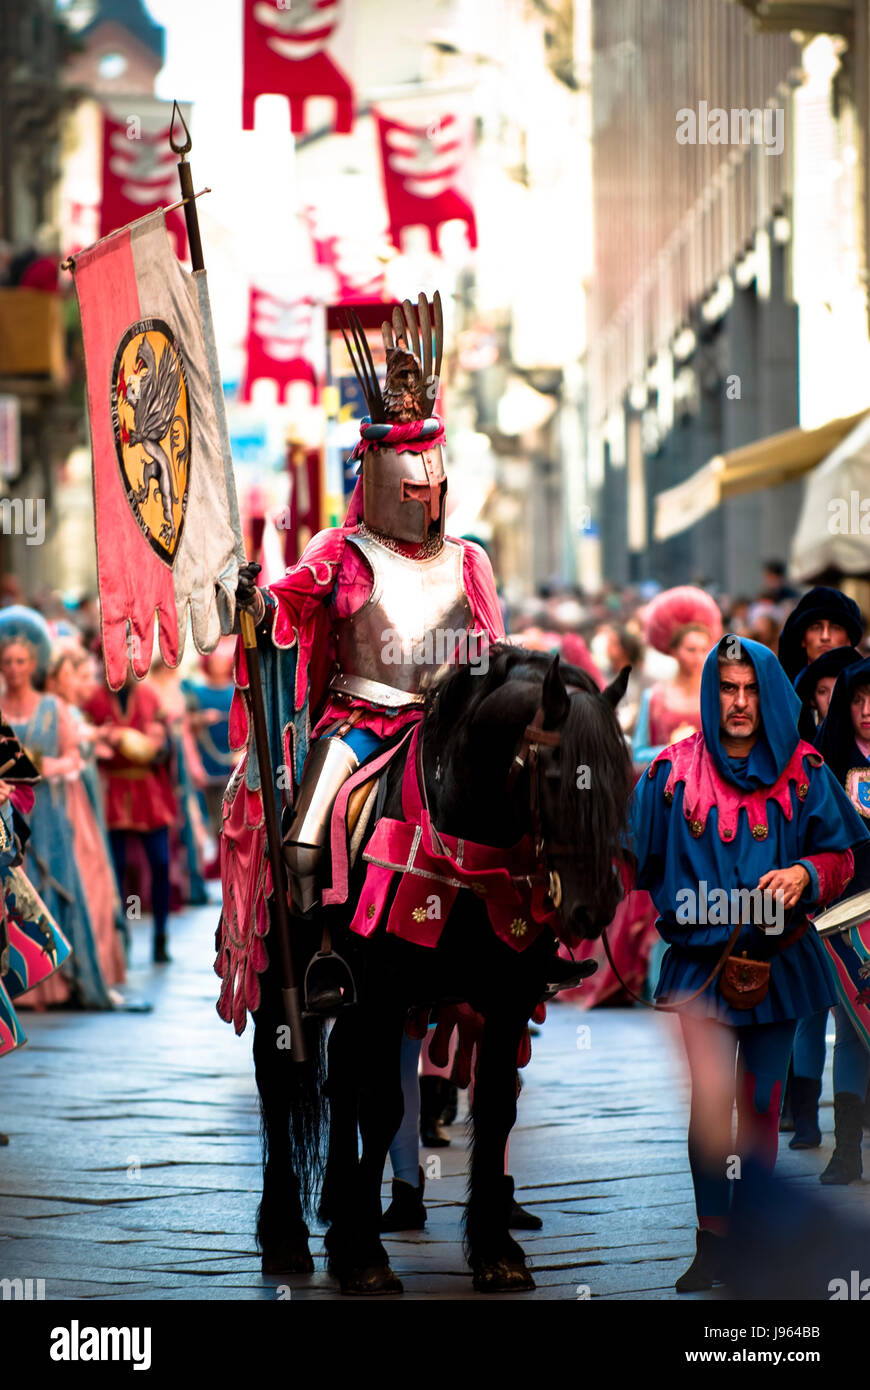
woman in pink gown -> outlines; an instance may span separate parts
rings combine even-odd
[[[675,657],[678,670],[670,680],[655,683],[642,696],[632,747],[633,762],[638,773],[665,747],[696,732],[701,727],[700,684],[706,654],[722,634],[721,614],[714,600],[703,591],[690,585],[661,592],[648,606],[644,616],[645,640],[659,651]],[[606,933],[618,974],[634,993],[642,994],[653,952],[660,944],[655,925],[658,914],[647,892],[634,889],[622,900]],[[586,1007],[626,998],[623,987],[607,960],[602,940],[586,943],[575,953],[581,958],[595,958],[600,969],[579,989],[561,996],[575,998]]]
[[[55,646],[46,679],[46,690],[58,696],[66,740],[68,769],[65,781],[67,813],[74,833],[74,854],[84,886],[100,967],[106,986],[111,988],[125,982],[126,967],[123,943],[116,924],[121,904],[104,834],[83,777],[96,740],[96,731],[86,722],[79,709],[83,670],[89,660],[88,654],[76,644],[65,642]]]
[[[700,730],[700,686],[703,667],[707,653],[722,634],[721,615],[715,601],[703,591],[692,586],[680,586],[660,593],[648,606],[644,618],[646,640],[657,650],[674,658],[678,669],[671,679],[656,683],[643,696],[633,742],[633,761],[640,766],[646,766],[666,747]]]

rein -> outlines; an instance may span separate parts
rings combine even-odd
[[[543,729],[544,709],[539,706],[530,724],[526,726],[519,752],[515,755],[507,779],[507,791],[512,791],[521,772],[528,766],[530,811],[535,856],[540,870],[540,876],[548,881],[548,895],[556,910],[561,906],[562,898],[561,878],[557,870],[550,867],[549,855],[575,856],[576,846],[561,842],[548,844],[545,840],[541,818],[541,785],[542,767],[539,751],[540,746],[558,748],[562,741],[561,731]]]
[[[540,813],[540,763],[537,757],[537,745],[559,746],[561,739],[561,733],[542,729],[543,709],[539,708],[524,732],[520,753],[515,757],[508,775],[507,788],[512,789],[528,758],[531,775],[530,788],[530,805],[533,847],[538,873],[522,876],[530,887],[535,883],[548,883],[548,895],[555,910],[561,905],[562,897],[561,881],[557,872],[548,867]],[[416,772],[423,805],[428,817],[433,841],[439,852],[448,855],[431,816],[424,771],[423,750],[423,722],[419,725],[416,752]],[[576,847],[558,843],[550,847],[552,853],[576,854]]]
[[[544,840],[540,812],[540,792],[541,762],[538,751],[540,747],[559,747],[562,740],[560,731],[543,729],[543,708],[539,707],[530,724],[526,726],[519,752],[515,756],[508,775],[507,786],[511,790],[523,769],[528,766],[530,774],[530,804],[535,855],[542,874],[549,876],[549,896],[555,908],[559,907],[562,899],[561,884],[558,872],[548,866],[548,853],[555,855],[575,855],[576,847],[560,843],[548,845]],[[605,929],[601,934],[608,963],[623,989],[637,1002],[658,1012],[678,1012],[698,998],[722,973],[742,931],[743,922],[736,925],[721,955],[700,987],[678,1002],[670,1004],[646,1001],[625,983],[616,966]],[[787,947],[803,933],[800,926],[785,937],[774,954]]]
[[[512,789],[522,770],[528,765],[530,774],[530,803],[536,857],[543,873],[549,874],[549,896],[557,909],[562,901],[561,883],[558,872],[550,869],[547,860],[547,849],[553,854],[575,854],[576,847],[564,844],[546,845],[543,837],[540,813],[540,788],[541,766],[538,750],[540,746],[560,747],[562,734],[557,730],[543,730],[543,710],[540,706],[531,723],[525,727],[521,748],[514,758],[508,777],[508,790]],[[649,1004],[624,983],[615,965],[605,929],[602,938],[607,959],[620,984],[636,1001],[660,1011],[676,1011],[697,998],[713,981],[721,971],[736,942],[742,928],[738,924],[718,961],[703,984],[687,998],[674,1005]]]

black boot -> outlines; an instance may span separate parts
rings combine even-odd
[[[680,1293],[708,1290],[712,1288],[714,1283],[721,1280],[721,1273],[724,1243],[723,1238],[707,1230],[699,1229],[696,1233],[696,1255],[690,1267],[675,1281],[675,1290]]]
[[[450,1146],[451,1140],[440,1127],[440,1122],[447,1100],[446,1089],[449,1083],[439,1076],[420,1076],[420,1127],[421,1141],[425,1149]]]
[[[404,1180],[393,1178],[392,1185],[392,1201],[382,1216],[380,1224],[380,1231],[422,1230],[426,1222],[426,1211],[423,1201],[423,1196],[425,1181],[423,1168],[419,1167],[419,1184],[416,1188]]]
[[[820,1182],[826,1185],[846,1185],[861,1178],[863,1172],[861,1155],[863,1098],[849,1092],[841,1092],[834,1095],[835,1129],[835,1149],[830,1161],[820,1177]]]
[[[547,986],[542,999],[547,1002],[557,995],[559,991],[578,987],[584,980],[597,971],[599,965],[595,960],[567,961],[556,955],[547,965]]]
[[[538,1216],[526,1210],[516,1202],[514,1195],[514,1179],[507,1174],[504,1181],[510,1185],[510,1211],[508,1225],[510,1229],[542,1230],[543,1222]]]
[[[791,1094],[794,1123],[794,1134],[788,1146],[794,1150],[812,1149],[821,1146],[821,1133],[818,1122],[818,1107],[821,1090],[821,1081],[796,1075],[792,1079]]]
[[[452,1081],[445,1081],[444,1092],[445,1100],[439,1123],[446,1126],[453,1124],[457,1118],[458,1110],[458,1088]]]
[[[171,958],[168,953],[167,944],[167,938],[165,934],[159,934],[154,936],[153,951],[153,963],[158,964],[171,963]]]

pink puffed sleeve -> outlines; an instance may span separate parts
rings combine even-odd
[[[491,564],[488,556],[481,546],[474,542],[462,541],[464,551],[463,564],[464,582],[474,615],[476,628],[485,631],[491,641],[503,640],[505,633],[503,617]]]

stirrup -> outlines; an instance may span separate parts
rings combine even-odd
[[[355,982],[349,966],[342,956],[331,949],[317,951],[310,961],[305,973],[303,985],[303,1017],[328,1017],[337,1014],[341,1009],[356,1004],[357,994]]]
[[[586,979],[598,970],[598,962],[589,958],[579,961],[566,961],[557,957],[555,962],[551,962],[548,974],[556,978],[548,979],[542,1002],[548,1002],[563,990],[577,987]]]

